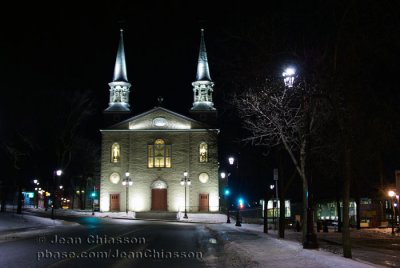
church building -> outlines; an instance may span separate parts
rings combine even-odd
[[[131,85],[128,81],[123,38],[123,31],[121,30],[119,43],[114,72],[113,81],[109,83],[110,91],[109,107],[104,111],[104,116],[109,119],[109,125],[100,130],[102,138],[100,193],[100,211],[182,211],[195,212],[199,211],[210,212],[219,210],[218,152],[217,137],[220,130],[216,128],[217,114],[212,98],[214,84],[211,80],[204,37],[204,32],[202,28],[196,80],[192,83],[193,89],[193,103],[188,116],[180,114],[161,106],[162,99],[159,100],[160,105],[140,114],[131,113],[131,108],[129,102]]]

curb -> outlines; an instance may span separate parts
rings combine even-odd
[[[131,220],[135,220],[152,221],[170,222],[182,223],[186,223],[201,224],[221,224],[225,222],[210,222],[192,221],[186,221],[176,220],[160,219],[156,219],[138,218],[132,218],[114,217],[101,217],[104,218],[116,219]]]

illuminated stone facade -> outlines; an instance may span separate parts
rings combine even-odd
[[[186,203],[188,211],[215,211],[219,210],[218,157],[217,138],[218,130],[209,128],[204,124],[161,107],[157,107],[149,111],[128,119],[111,127],[101,130],[102,135],[101,180],[100,207],[101,211],[110,211],[111,205],[110,194],[118,195],[119,204],[113,210],[126,211],[126,189],[121,183],[127,171],[134,184],[129,189],[128,211],[152,211],[152,200],[153,189],[166,189],[166,211],[184,211],[184,187],[180,184],[184,171],[188,171],[188,177],[191,181],[191,185],[187,189],[187,198]],[[171,167],[149,167],[149,147],[158,139],[162,139],[171,149]],[[115,162],[112,151],[116,144],[120,145],[119,161]],[[208,195],[208,208],[200,207],[200,199]],[[207,144],[207,161],[202,163],[200,155],[204,152],[204,144]],[[119,174],[120,180],[115,179],[115,173]],[[157,126],[157,121],[164,121],[161,125]],[[204,179],[204,173],[208,174],[208,180]]]

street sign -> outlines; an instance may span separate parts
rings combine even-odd
[[[278,180],[278,169],[274,169],[273,172],[273,178],[275,181]]]

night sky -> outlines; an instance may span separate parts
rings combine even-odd
[[[249,195],[259,196],[272,179],[272,169],[275,164],[273,157],[261,149],[238,145],[235,141],[239,140],[242,132],[234,112],[227,102],[230,93],[244,90],[244,80],[262,72],[279,73],[282,66],[292,59],[299,60],[287,48],[291,41],[308,42],[310,47],[318,47],[320,41],[325,39],[324,33],[332,31],[336,26],[331,22],[320,23],[322,17],[335,12],[319,12],[333,6],[332,10],[343,12],[346,1],[330,1],[314,6],[315,0],[300,4],[290,0],[283,3],[251,3],[244,1],[103,1],[92,4],[54,1],[50,3],[34,1],[28,4],[14,3],[3,9],[1,20],[1,86],[3,99],[1,118],[6,135],[12,136],[14,130],[32,137],[42,154],[36,155],[33,166],[29,170],[46,176],[45,169],[54,164],[47,154],[52,150],[46,140],[54,136],[58,124],[62,125],[63,112],[61,103],[77,92],[88,92],[92,98],[94,112],[79,130],[87,138],[99,143],[102,123],[102,112],[108,105],[109,89],[108,84],[112,79],[120,28],[124,28],[124,36],[128,78],[132,85],[130,92],[130,102],[133,115],[155,107],[158,96],[163,96],[165,108],[187,115],[193,100],[191,84],[195,79],[201,27],[204,27],[211,77],[215,83],[214,102],[219,112],[221,133],[220,158],[222,167],[228,154],[234,153],[241,156],[240,168],[244,175],[242,184]],[[398,56],[398,40],[392,41],[393,36],[398,33],[397,5],[393,3],[382,5],[380,10],[374,11],[375,7],[368,8],[369,0],[358,10],[368,18],[353,27],[367,31],[372,30],[365,42],[376,41],[376,47],[369,52],[375,61],[369,65],[365,58],[360,59],[359,69],[366,69],[363,75],[367,76],[377,70],[385,72],[391,68],[377,68],[378,64],[392,66]],[[256,33],[261,24],[274,20],[280,22],[263,32]],[[246,29],[255,35],[242,42],[236,36],[243,36]],[[380,88],[379,92],[393,93],[394,86],[389,84]],[[381,85],[384,73],[379,73],[374,86]],[[261,57],[256,53],[260,50],[265,53]],[[267,156],[260,157],[262,150]],[[356,49],[367,50],[372,47],[368,47]],[[392,100],[399,99],[397,93]],[[264,57],[270,61],[258,60]]]

